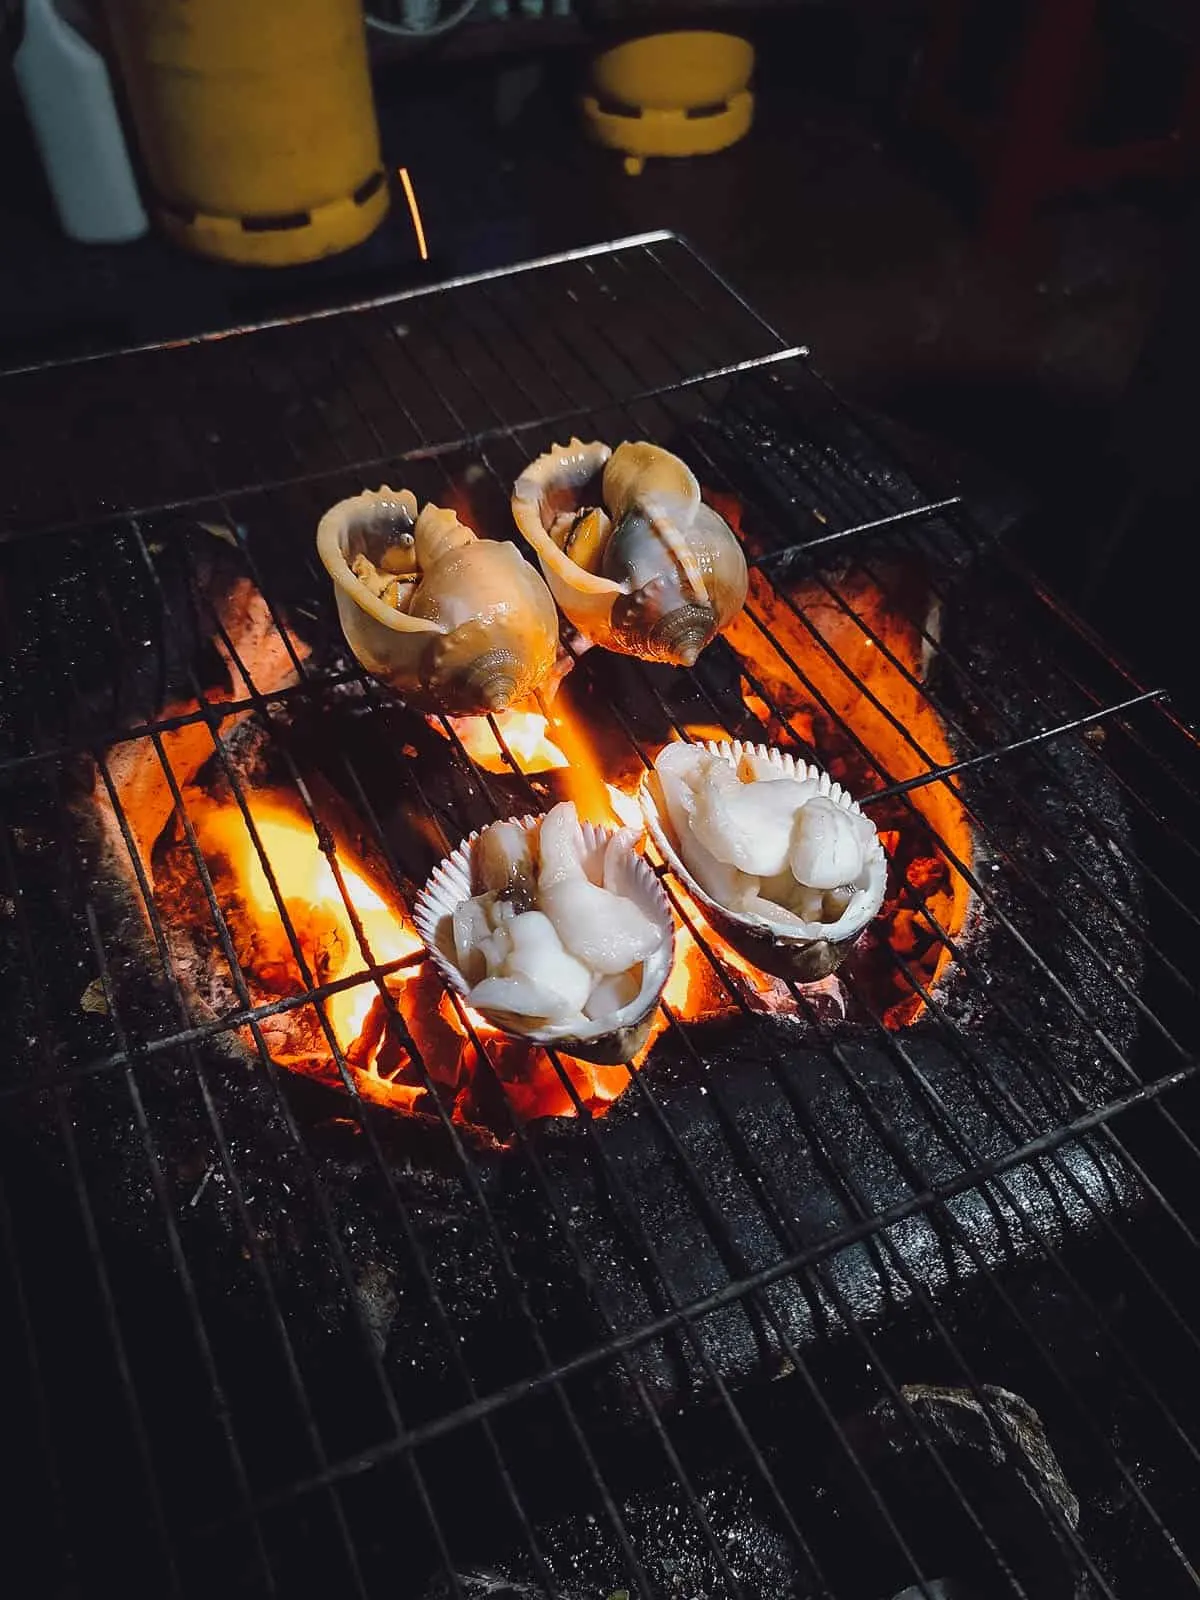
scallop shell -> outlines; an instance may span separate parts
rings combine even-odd
[[[689,871],[678,848],[654,770],[644,775],[637,794],[650,835],[677,877],[703,909],[706,917],[726,941],[756,967],[780,977],[803,983],[814,982],[835,971],[882,905],[886,891],[887,859],[877,834],[867,857],[868,884],[862,898],[852,902],[840,919],[831,923],[808,922],[799,932],[794,919],[776,922],[768,917],[736,912],[717,903]],[[784,776],[800,781],[817,780],[820,794],[848,810],[861,815],[861,807],[825,771],[773,747],[739,741],[705,742],[701,747],[735,765],[747,753],[767,759]]]
[[[621,839],[616,879],[617,891],[630,898],[665,931],[664,943],[644,964],[642,984],[637,997],[626,1006],[580,1032],[576,1024],[531,1028],[529,1018],[498,1011],[482,1013],[494,1026],[511,1035],[597,1063],[611,1065],[629,1062],[647,1041],[657,1005],[671,971],[674,955],[674,923],[668,899],[653,870],[637,851],[629,835],[581,821],[585,846],[584,869],[600,861],[613,838]],[[471,987],[456,963],[450,925],[454,910],[473,894],[472,855],[479,834],[476,830],[436,868],[413,906],[413,923],[446,983],[465,1000]],[[513,820],[527,831],[539,829],[541,817],[527,816]]]
[[[616,652],[690,667],[708,643],[731,622],[746,600],[748,573],[741,545],[721,515],[701,501],[699,484],[686,464],[658,446],[630,441],[612,451],[606,444],[575,439],[555,447],[527,465],[513,488],[512,507],[516,522],[536,554],[555,601],[582,635]],[[563,522],[585,506],[599,507],[610,535],[603,560],[610,570],[593,572],[578,564],[554,539]]]
[[[418,519],[416,499],[409,490],[393,491],[385,486],[341,501],[324,513],[317,534],[318,553],[333,581],[340,622],[348,644],[361,665],[417,708],[438,713],[473,714],[501,710],[525,697],[554,676],[558,648],[558,616],[545,583],[512,543],[479,539],[448,511],[441,512],[430,546],[438,552],[433,572],[443,574],[443,587],[454,585],[456,573],[469,571],[480,588],[479,610],[450,625],[430,615],[411,615],[383,602],[353,573],[350,563],[363,552],[377,565],[388,548],[410,541]],[[455,613],[464,611],[462,594],[451,592]],[[436,594],[431,609],[439,609]]]

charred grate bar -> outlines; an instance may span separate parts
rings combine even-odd
[[[1,378],[5,393],[0,905],[11,1057],[0,1088],[5,1163],[0,1232],[15,1311],[4,1331],[17,1434],[37,1463],[14,1516],[56,1586],[251,1593],[643,1595],[1106,1595],[1193,1592],[1188,1508],[1200,1462],[1192,1394],[1196,1020],[1196,743],[1159,691],[1136,684],[969,511],[970,493],[924,492],[893,448],[678,240],[656,235],[320,317]],[[722,735],[814,753],[874,806],[897,878],[880,934],[834,988],[769,983],[737,964],[667,874],[686,954],[649,1059],[618,1083],[557,1055],[517,1064],[441,993],[415,947],[380,943],[442,853],[493,816],[544,810],[585,767],[614,809],[665,738]],[[532,754],[527,729],[493,718],[486,731],[408,714],[346,659],[311,537],[323,506],[380,478],[463,508],[481,532],[508,534],[507,489],[527,458],[563,434],[656,438],[678,450],[741,531],[756,575],[744,620],[686,676],[587,653],[538,735],[563,761]],[[296,849],[325,886],[318,916],[287,875]]]

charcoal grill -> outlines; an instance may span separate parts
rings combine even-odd
[[[1108,1596],[1195,1591],[1195,1248],[1195,736],[1050,595],[955,484],[927,484],[888,429],[854,411],[681,240],[656,234],[291,322],[5,375],[1,907],[8,1056],[0,1089],[6,1439],[13,1464],[6,1558],[31,1594],[174,1593],[613,1596]],[[323,982],[277,888],[279,922],[303,981],[272,997],[252,987],[188,808],[196,775],[245,819],[256,791],[286,792],[344,895],[348,848],[404,906],[443,850],[495,815],[545,807],[561,776],[531,771],[494,722],[495,762],[389,700],[345,655],[312,541],[321,508],[379,480],[468,506],[481,531],[508,534],[507,489],[523,461],[566,434],[656,438],[678,449],[740,523],[756,575],[750,610],[761,652],[717,643],[690,676],[584,653],[563,691],[639,772],[656,744],[702,725],[835,761],[895,837],[933,829],[922,795],[949,794],[965,831],[934,840],[938,881],[969,889],[970,911],[952,930],[931,910],[930,878],[894,856],[908,933],[851,960],[840,991],[755,987],[666,882],[721,1006],[698,1020],[671,1006],[653,1052],[606,1113],[559,1058],[546,1064],[563,1115],[519,1115],[497,1049],[458,1018],[476,1072],[467,1113],[422,1058],[420,954],[377,960],[358,923],[355,970]],[[328,1011],[349,990],[375,996],[405,1044],[405,1105],[366,1092]],[[948,758],[933,756],[863,664],[871,656],[946,736]],[[278,1061],[277,1030],[302,1013],[329,1057],[318,1074]],[[128,777],[144,756],[160,809],[149,836]],[[918,652],[906,657],[862,597],[883,597]],[[162,894],[171,870],[187,878],[193,913]],[[889,730],[898,770],[866,728]]]

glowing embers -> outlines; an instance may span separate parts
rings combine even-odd
[[[398,895],[342,839],[326,837],[324,851],[309,816],[282,794],[256,792],[247,803],[256,841],[239,805],[192,787],[182,797],[228,942],[265,1048],[276,1063],[336,1089],[350,1081],[364,1099],[400,1112],[430,1111],[429,1083],[457,1122],[504,1140],[511,1135],[511,1120],[603,1112],[622,1094],[667,1026],[735,1016],[741,1008],[723,973],[732,974],[753,1010],[794,1012],[795,998],[784,984],[751,968],[717,938],[683,890],[671,890],[682,915],[674,967],[646,1044],[628,1067],[590,1063],[510,1039],[447,994],[433,963],[420,960],[420,943]],[[173,931],[176,965],[190,974],[200,995],[228,1007],[238,989],[196,861],[182,827],[168,828],[155,853],[155,895]]]
[[[322,852],[310,819],[280,801],[256,794],[248,804],[257,844],[238,805],[213,803],[201,791],[190,791],[184,799],[229,929],[238,964],[267,992],[280,996],[329,987],[328,1018],[341,1049],[348,1050],[362,1031],[375,992],[370,984],[339,989],[340,982],[361,969],[368,954],[373,965],[386,966],[421,950],[420,940],[400,909],[339,851]]]
[[[432,964],[418,958],[422,947],[401,901],[343,840],[319,839],[310,817],[283,795],[255,793],[247,804],[254,833],[238,805],[191,787],[184,795],[185,807],[242,982],[269,1054],[274,1062],[336,1088],[350,1080],[363,1098],[402,1112],[429,1110],[430,1083],[456,1120],[504,1138],[511,1132],[511,1112],[524,1119],[575,1113],[564,1075],[586,1109],[599,1113],[629,1084],[628,1070],[560,1058],[561,1074],[543,1051],[503,1038],[483,1020],[452,1001]],[[183,829],[157,850],[156,895],[175,929],[189,932],[199,952],[207,946],[207,984],[218,985],[215,918]],[[228,961],[221,976],[236,988]],[[481,1071],[481,1048],[491,1065]]]
[[[743,696],[777,743],[798,739],[817,751],[831,773],[855,796],[924,774],[956,759],[946,730],[922,686],[925,640],[915,624],[897,612],[877,585],[864,575],[827,587],[814,580],[782,594],[755,571],[747,611],[730,628],[730,641],[744,665]],[[949,944],[965,925],[971,894],[966,876],[953,865],[954,859],[969,869],[973,854],[971,831],[964,805],[954,787],[936,781],[869,809],[891,861],[885,908],[868,937],[891,947],[895,997],[881,1002],[885,1021],[895,1028],[915,1020],[925,1006],[901,963],[910,964],[911,976],[927,990],[940,978],[953,955]]]

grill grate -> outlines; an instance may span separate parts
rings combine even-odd
[[[49,1593],[100,1592],[117,1570],[132,1592],[197,1594],[215,1578],[245,1593],[430,1593],[830,1595],[1120,1594],[1194,1591],[1188,1507],[1200,1461],[1191,1389],[1195,1024],[1195,738],[948,495],[923,496],[893,449],[679,241],[655,235],[292,324],[5,376],[7,545],[0,558],[6,639],[0,859],[13,1057],[0,1085],[7,1153],[0,1231],[12,1297],[6,1382],[40,1468],[19,1500]],[[958,777],[980,855],[938,844],[992,932],[985,947],[923,915],[953,956],[955,994],[931,993],[902,953],[896,969],[927,1004],[921,1035],[892,1029],[851,978],[852,1030],[794,989],[807,1047],[858,1130],[841,1141],[777,1031],[665,882],[730,1002],[793,1147],[835,1199],[816,1237],[698,1032],[669,1012],[666,1037],[711,1105],[718,1135],[700,1142],[653,1070],[634,1075],[627,1094],[641,1147],[591,1116],[565,1064],[552,1062],[577,1116],[562,1133],[514,1121],[505,1161],[484,1160],[445,1106],[385,980],[413,958],[377,963],[365,939],[320,800],[287,732],[293,718],[358,716],[375,735],[391,786],[415,797],[441,850],[492,816],[546,801],[492,723],[510,777],[484,774],[444,723],[455,782],[444,794],[403,747],[404,714],[341,657],[310,534],[322,507],[376,479],[469,496],[501,528],[508,486],[529,455],[563,433],[676,439],[706,485],[737,498],[782,606],[928,770],[897,781],[796,658],[786,664],[871,773],[875,800],[914,810],[913,791]],[[275,1016],[314,1007],[356,1128],[351,1178],[399,1255],[428,1336],[411,1365],[440,1361],[436,1384],[400,1380],[363,1289],[360,1246],[315,1137],[304,1081],[275,1064],[263,1029]],[[271,886],[305,992],[256,1003],[197,839],[166,741],[182,729],[204,730]],[[223,735],[249,713],[327,857],[360,945],[360,971],[317,983],[247,802],[252,786]],[[120,751],[152,748],[236,991],[237,1007],[198,1022],[121,799]],[[372,985],[410,1048],[437,1125],[437,1163],[464,1208],[431,1251],[432,1182],[394,1152],[391,1114],[362,1101],[326,1009],[336,992]],[[682,735],[698,719],[746,737],[750,712],[731,702],[717,645],[685,683],[633,666],[609,710],[634,760],[647,762],[647,717]],[[131,1000],[128,946],[79,825],[79,784],[91,761],[114,808],[157,969],[154,1004]],[[858,628],[952,733],[957,759],[939,765],[787,592],[801,578]],[[286,1177],[314,1228],[349,1329],[316,1328],[286,1277],[287,1242],[262,1236],[261,1187]],[[208,545],[261,594],[296,682],[263,687],[201,581]],[[517,1224],[531,1212],[594,1304],[594,1336],[564,1344]],[[413,855],[380,813],[380,785],[349,750],[338,758],[342,792],[403,899],[419,885]],[[629,1151],[648,1149],[709,1238],[720,1278],[687,1277]],[[230,1119],[214,1046],[248,1031],[275,1165],[266,1168]],[[259,1316],[251,1332],[214,1294],[206,1199],[220,1191]],[[950,626],[968,573],[981,570],[1015,671],[998,676]],[[602,1198],[650,1287],[623,1305],[577,1211],[580,1192]],[[854,605],[856,576],[906,606],[937,673],[918,677]],[[779,1382],[746,1384],[716,1334],[741,1307]],[[672,1339],[704,1404],[667,1405],[653,1350]],[[1068,1031],[1058,1040],[990,970],[996,950]],[[1084,1515],[1030,1431],[1014,1423],[1008,1388],[1036,1406]],[[198,646],[215,633],[243,688],[215,699]],[[115,1225],[114,1180],[158,1223],[135,1247]],[[858,1251],[887,1292],[867,1316],[843,1267]],[[911,612],[904,563],[927,570],[943,624]],[[467,1304],[452,1279],[477,1248],[493,1306]],[[175,1129],[182,1120],[213,1159],[182,1182]],[[752,673],[764,739],[795,720]],[[749,1203],[775,1243],[766,1254],[730,1220]],[[593,1380],[616,1374],[626,1409],[608,1415]],[[486,1310],[512,1358],[480,1358]],[[962,1023],[964,993],[990,1013],[986,1036]],[[593,654],[575,672],[598,695],[611,683]],[[312,624],[312,656],[293,644],[292,619]],[[753,599],[751,626],[779,644]],[[167,709],[178,684],[195,705]]]

